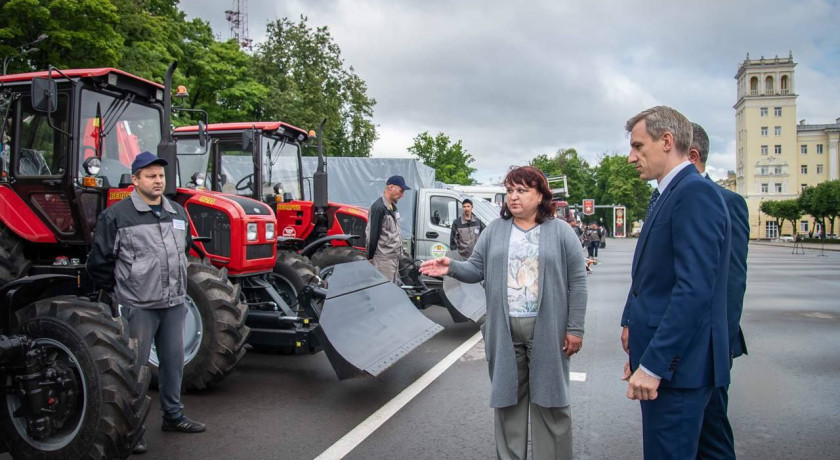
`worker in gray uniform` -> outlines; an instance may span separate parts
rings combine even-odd
[[[477,217],[472,214],[473,202],[469,199],[464,199],[462,203],[462,216],[453,222],[450,235],[450,249],[456,250],[462,259],[465,260],[469,258],[477,241],[480,234],[485,229],[485,224]]]
[[[366,230],[367,245],[366,250],[368,260],[390,281],[398,283],[399,259],[403,249],[403,240],[400,225],[400,215],[395,204],[403,197],[405,190],[410,190],[402,176],[394,175],[387,180],[383,195],[374,202],[370,208]]]

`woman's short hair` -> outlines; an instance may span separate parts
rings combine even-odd
[[[507,187],[512,187],[516,185],[523,185],[531,188],[535,188],[542,197],[537,209],[536,223],[542,224],[546,219],[554,219],[556,210],[556,203],[552,200],[553,196],[546,177],[544,173],[538,169],[532,166],[514,166],[508,173],[503,183]],[[511,219],[513,216],[508,207],[506,199],[502,206],[500,214],[502,219]]]

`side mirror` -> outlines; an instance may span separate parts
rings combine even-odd
[[[199,120],[198,125],[198,138],[199,144],[203,149],[207,145],[208,137],[207,129],[206,125],[203,120]]]
[[[37,77],[32,79],[31,105],[37,111],[51,114],[57,110],[57,85],[54,80],[42,77]]]
[[[249,151],[253,149],[254,137],[254,130],[247,130],[242,132],[242,151]]]

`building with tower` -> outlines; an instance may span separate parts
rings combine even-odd
[[[813,229],[813,218],[804,215],[796,228],[791,230],[789,222],[781,229],[774,219],[762,214],[759,209],[763,201],[795,199],[805,187],[840,178],[840,118],[829,124],[807,124],[804,119],[797,121],[797,113],[794,69],[796,65],[791,52],[788,57],[751,60],[749,54],[739,67],[737,74],[737,101],[734,106],[736,123],[736,154],[735,191],[746,198],[750,212],[751,238],[777,238],[783,234],[807,233]]]

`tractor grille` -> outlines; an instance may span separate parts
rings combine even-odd
[[[246,259],[248,260],[269,258],[273,257],[274,244],[263,244],[261,245],[250,245],[246,246]]]
[[[337,212],[336,217],[342,230],[346,234],[358,235],[360,237],[351,241],[351,245],[355,246],[366,247],[367,243],[365,236],[367,221],[359,216]]]
[[[230,257],[231,253],[231,225],[229,217],[224,213],[218,210],[194,203],[190,203],[187,207],[188,214],[189,214],[198,236],[205,237],[210,237],[211,241],[203,243],[207,253],[224,257]]]

